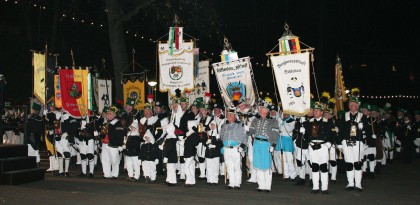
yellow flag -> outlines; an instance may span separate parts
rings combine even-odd
[[[44,54],[36,53],[34,51],[33,56],[33,66],[34,72],[33,70],[34,75],[34,79],[33,92],[35,96],[39,101],[41,104],[45,105],[45,85],[46,87],[45,74],[46,70],[45,69],[45,65],[46,63]]]
[[[342,67],[341,63],[338,58],[335,67],[335,97],[336,101],[335,108],[334,112],[337,113],[338,110],[344,110],[344,102],[348,101],[347,100],[347,96],[345,92],[346,88],[345,88],[343,76],[342,71]]]
[[[145,84],[144,80],[142,81],[141,82],[139,78],[135,78],[135,80],[131,79],[127,80],[124,84],[123,86],[124,106],[127,102],[127,99],[130,98],[134,100],[134,108],[140,110],[138,109],[143,109],[145,102],[145,93],[144,95],[145,89]]]

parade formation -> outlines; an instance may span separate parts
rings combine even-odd
[[[39,91],[39,85],[34,85],[34,94],[29,115],[6,104],[3,119],[3,144],[28,144],[28,156],[35,156],[40,163],[40,149],[46,147],[49,157],[49,171],[54,177],[70,176],[69,169],[80,166],[80,173],[77,177],[101,177],[114,180],[123,175],[127,176],[126,180],[132,182],[159,183],[170,186],[194,187],[197,180],[205,180],[209,186],[222,185],[229,190],[240,190],[243,183],[253,183],[257,192],[271,192],[273,183],[292,180],[296,186],[311,185],[310,194],[329,194],[329,183],[336,183],[339,170],[346,174],[347,184],[343,190],[363,192],[363,180],[374,179],[384,166],[397,158],[409,163],[413,160],[415,152],[420,157],[420,111],[409,112],[400,107],[394,116],[392,104],[372,105],[360,101],[360,90],[355,88],[346,94],[339,59],[336,66],[336,87],[331,98],[329,92],[321,92],[310,87],[310,74],[313,47],[301,48],[299,39],[286,26],[284,35],[279,39],[278,52],[267,54],[273,69],[273,79],[276,85],[271,98],[260,96],[257,90],[249,57],[239,58],[226,38],[220,63],[198,62],[193,41],[183,41],[182,26],[170,27],[168,42],[159,44],[159,92],[168,92],[168,99],[158,99],[152,88],[145,97],[146,77],[137,73],[122,79],[124,83],[124,103],[109,98],[112,93],[112,81],[105,79],[95,79],[89,69],[67,69],[63,67],[56,67],[56,76],[60,79],[52,85],[56,90],[45,92],[46,82]],[[211,68],[215,72],[219,90],[210,90],[209,77],[199,75],[208,74]],[[215,99],[211,93],[220,93],[222,101]],[[164,182],[157,180],[159,175],[164,175]],[[283,180],[273,180],[275,176],[281,176]],[[344,160],[344,166],[338,166],[340,160]],[[34,64],[34,70],[40,67]]]

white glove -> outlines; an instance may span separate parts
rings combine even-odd
[[[269,152],[272,152],[270,153],[274,152],[274,147],[272,146],[269,147]]]
[[[122,149],[126,149],[126,145],[124,145],[123,144]]]
[[[409,124],[407,127],[408,130],[411,130],[411,126]]]
[[[121,146],[119,146],[118,149],[119,152],[122,152],[123,151],[123,147]]]
[[[157,158],[155,161],[155,164],[158,164],[159,162],[159,160]]]
[[[178,136],[178,139],[182,141],[184,139],[183,136]]]
[[[363,123],[360,123],[359,122],[358,127],[360,130],[363,129]]]
[[[54,134],[54,132],[55,131],[51,130],[49,132],[50,135]]]
[[[48,110],[45,109],[43,112],[43,115],[46,115],[48,111]]]
[[[124,136],[124,142],[123,140],[124,144],[126,144],[127,140],[128,137],[126,136]]]
[[[163,163],[168,163],[168,158],[165,157],[163,160]]]
[[[158,148],[161,150],[163,150],[163,145],[159,145]]]
[[[99,132],[95,131],[94,130],[94,134],[95,138],[97,136],[99,136]]]
[[[374,139],[376,139],[377,138],[375,134],[373,134],[372,137]]]
[[[217,146],[212,144],[211,144],[210,143],[209,148],[215,148]],[[238,150],[239,152],[239,149]]]
[[[246,125],[244,126],[245,132],[249,132],[249,126]]]
[[[301,127],[299,131],[300,133],[305,134],[305,128],[303,127]]]
[[[64,138],[66,138],[68,135],[68,133],[66,132],[64,132],[61,137]]]
[[[336,133],[339,133],[339,128],[337,127],[335,127]]]
[[[211,139],[208,139],[206,143],[207,144],[211,144]]]
[[[242,147],[238,147],[238,152],[242,153],[244,151]]]
[[[330,142],[326,142],[325,144],[329,150],[330,147],[331,149],[331,143]]]

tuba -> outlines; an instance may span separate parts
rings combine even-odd
[[[106,124],[101,126],[100,134],[103,135],[109,134],[108,133],[109,126],[109,122],[108,120]]]

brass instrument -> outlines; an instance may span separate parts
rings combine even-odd
[[[204,127],[203,123],[198,123],[197,126],[198,133],[203,133],[204,131]]]
[[[350,137],[356,137],[357,135],[357,128],[355,124],[353,122],[350,129]]]
[[[140,134],[140,136],[144,136],[147,130],[147,125],[142,125],[144,124],[139,123],[139,130],[138,130]]]
[[[108,133],[109,126],[109,122],[108,120],[106,124],[101,126],[100,134],[103,135],[109,134]]]

